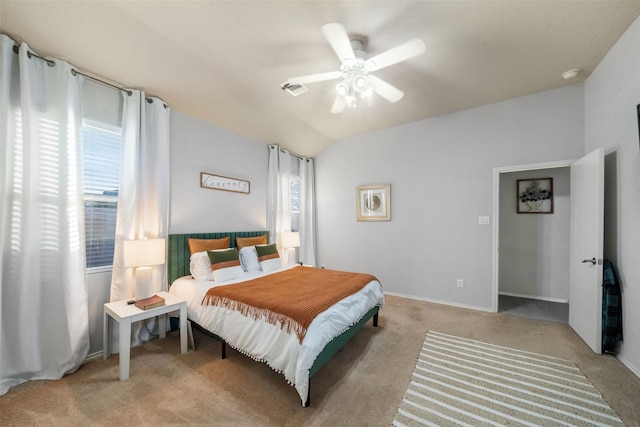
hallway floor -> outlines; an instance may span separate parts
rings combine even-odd
[[[498,311],[507,314],[516,316],[567,324],[569,316],[569,303],[559,303],[527,298],[516,297],[504,295],[500,295]]]

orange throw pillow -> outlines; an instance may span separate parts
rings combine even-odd
[[[226,249],[230,248],[230,237],[228,236],[223,238],[217,239],[201,239],[189,238],[188,243],[190,251],[190,255],[195,253],[212,250],[222,249]]]
[[[243,247],[259,245],[260,244],[266,244],[267,242],[267,238],[266,234],[261,236],[251,237],[246,238],[238,237],[236,239],[236,245],[238,249],[239,250],[243,248]]]

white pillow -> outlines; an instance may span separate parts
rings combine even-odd
[[[197,280],[203,280],[207,281],[214,280],[212,270],[210,259],[206,251],[193,253],[190,258],[190,271],[192,276]]]
[[[261,270],[260,263],[258,259],[258,255],[255,246],[248,246],[240,249],[239,256],[242,267],[245,272],[260,272]]]
[[[213,271],[213,277],[216,282],[222,282],[238,278],[243,277],[245,273],[241,266],[234,267],[230,267]]]
[[[281,258],[276,258],[263,261],[260,263],[262,270],[262,271],[267,272],[279,269],[283,266]]]

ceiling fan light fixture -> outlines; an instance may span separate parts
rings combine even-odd
[[[349,86],[346,82],[346,80],[342,82],[341,82],[336,85],[336,91],[338,94],[339,95],[344,97],[348,95],[349,91]]]
[[[355,95],[351,94],[344,96],[344,100],[347,106],[352,107],[350,108],[355,108],[357,104],[356,103],[357,99]]]
[[[365,90],[367,88],[368,84],[368,80],[366,76],[364,75],[358,75],[353,79],[353,83],[352,84],[355,91],[361,92]]]
[[[347,75],[354,65],[356,60],[355,59],[347,59],[341,62],[340,71],[346,75]]]
[[[371,73],[373,72],[413,58],[425,52],[426,46],[423,40],[419,38],[415,38],[380,53],[371,58],[362,50],[367,41],[360,36],[351,38],[342,24],[334,22],[321,26],[321,32],[340,61],[340,70],[306,75],[289,78],[288,83],[302,85],[310,83],[338,79],[342,80],[334,86],[337,94],[330,109],[331,113],[340,113],[347,105],[353,107],[374,93],[380,96],[389,102],[397,102],[404,96],[404,92]],[[371,105],[371,99],[366,103]]]

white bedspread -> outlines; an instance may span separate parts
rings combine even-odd
[[[363,315],[375,306],[383,307],[384,297],[380,283],[376,281],[371,282],[358,292],[340,301],[318,315],[310,325],[303,341],[299,343],[295,333],[288,333],[277,326],[261,320],[254,320],[226,308],[201,304],[204,296],[209,289],[215,286],[223,286],[239,282],[243,280],[233,280],[225,282],[198,281],[188,276],[175,280],[170,288],[170,293],[186,298],[189,319],[224,339],[230,346],[256,360],[265,362],[274,370],[283,374],[286,380],[295,387],[304,404],[307,398],[309,383],[309,370],[317,357],[327,343],[361,319]],[[267,273],[247,273],[244,281],[269,274],[273,274],[293,266]]]

